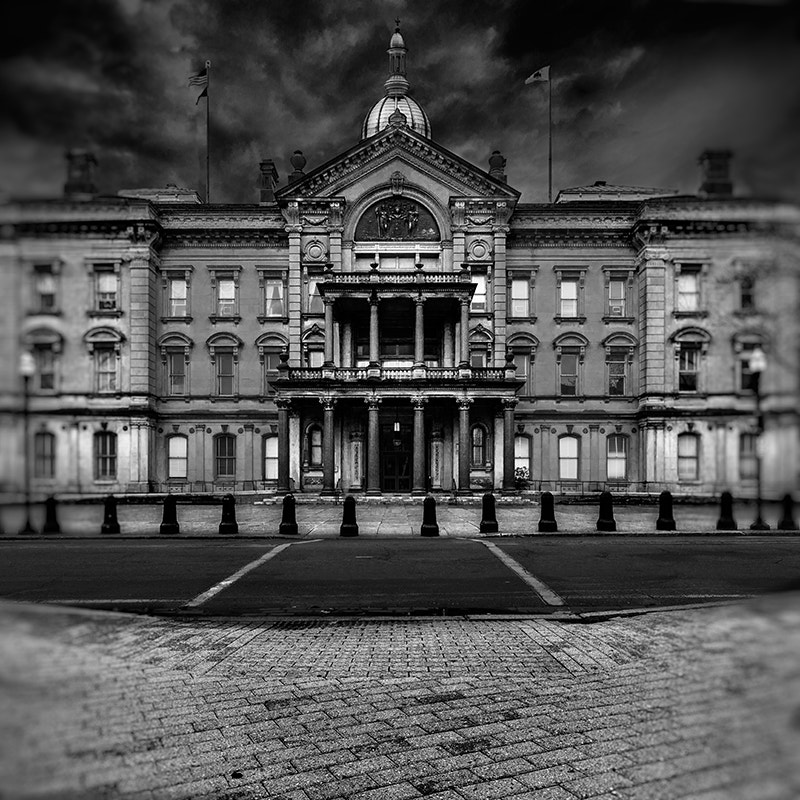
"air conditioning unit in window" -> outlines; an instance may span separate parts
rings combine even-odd
[[[623,316],[623,305],[610,305],[610,316]]]

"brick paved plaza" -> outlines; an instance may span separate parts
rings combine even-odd
[[[314,800],[528,798],[537,800],[687,798],[710,800],[793,800],[800,795],[800,596],[778,595],[735,605],[657,613],[580,623],[543,619],[172,620],[2,603],[0,719],[0,785],[2,798],[181,798]]]

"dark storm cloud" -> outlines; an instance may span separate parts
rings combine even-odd
[[[382,95],[387,63],[385,52],[395,16],[401,16],[413,93],[427,111],[436,141],[483,167],[495,147],[507,155],[509,179],[529,202],[546,198],[547,85],[523,86],[526,75],[546,64],[553,64],[555,188],[605,179],[611,182],[667,186],[689,192],[697,189],[696,158],[704,147],[730,147],[736,151],[739,186],[760,193],[798,196],[800,107],[795,76],[800,73],[796,5],[762,2],[660,2],[645,0],[532,2],[442,0],[268,3],[251,1],[64,0],[26,3],[12,25],[3,26],[0,74],[2,191],[14,194],[57,194],[63,181],[63,150],[69,146],[90,146],[98,153],[101,190],[174,183],[200,188],[203,173],[204,101],[195,106],[196,90],[186,88],[187,76],[211,59],[212,179],[215,200],[250,202],[256,198],[259,158],[274,157],[284,181],[291,151],[303,149],[310,169],[357,143],[365,112]]]

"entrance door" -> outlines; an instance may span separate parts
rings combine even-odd
[[[410,419],[401,418],[400,432],[394,432],[394,423],[387,423],[381,430],[381,491],[387,493],[410,493],[412,486],[412,457],[413,435]]]

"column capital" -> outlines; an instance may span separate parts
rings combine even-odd
[[[422,410],[427,402],[427,398],[423,396],[419,395],[413,395],[411,401],[412,407],[416,410]]]
[[[276,406],[279,410],[287,410],[291,409],[292,405],[291,399],[285,398],[275,398],[274,402]]]
[[[513,411],[520,401],[516,398],[503,398],[502,402],[504,410],[508,411],[509,410]]]
[[[473,398],[457,398],[457,404],[460,410],[464,411],[469,409],[473,402]]]
[[[425,297],[421,295],[417,295],[417,296],[413,298],[413,302],[414,302],[416,306],[424,306],[426,299]]]
[[[332,411],[338,399],[328,395],[318,397],[320,403],[325,411]]]
[[[368,397],[363,399],[367,405],[369,409],[377,409],[382,402],[382,398],[378,397]]]

